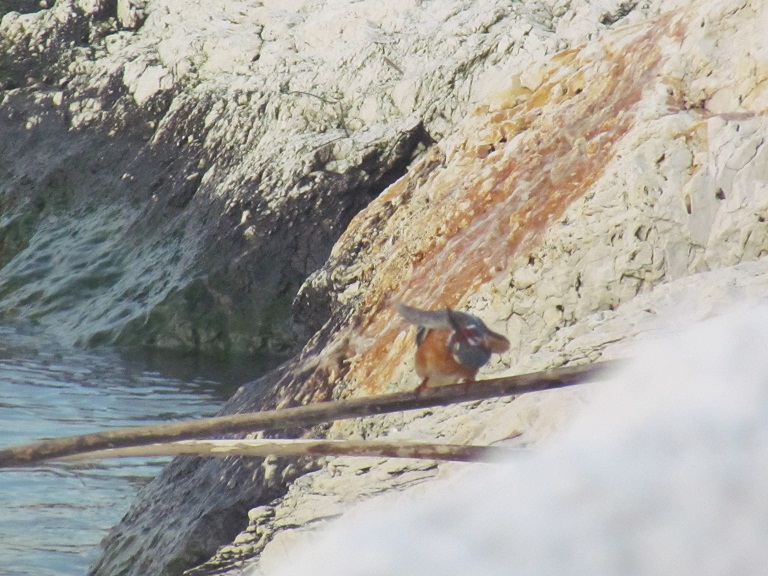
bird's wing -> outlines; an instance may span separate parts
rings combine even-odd
[[[431,311],[408,306],[402,302],[397,302],[396,307],[398,312],[407,322],[431,329],[451,329],[452,325],[450,321],[447,309]]]

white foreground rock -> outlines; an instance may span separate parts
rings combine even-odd
[[[351,509],[324,530],[276,543],[282,549],[275,559],[265,554],[262,568],[245,572],[250,576],[393,576],[405,574],[440,575],[543,575],[593,576],[681,574],[761,576],[768,560],[765,536],[768,514],[764,488],[768,472],[768,361],[764,352],[768,334],[768,309],[764,304],[703,322],[681,333],[633,349],[636,361],[609,381],[590,386],[589,400],[566,431],[533,451],[521,453],[508,463],[465,465],[446,478],[375,499]]]
[[[619,557],[625,548],[634,554],[645,545],[661,554],[679,541],[687,572],[702,546],[716,548],[714,531],[686,541],[682,534],[694,520],[693,497],[686,496],[686,483],[707,491],[711,509],[734,507],[728,489],[702,484],[718,482],[720,460],[731,451],[743,453],[743,466],[758,465],[763,453],[749,452],[753,435],[731,438],[732,443],[711,448],[717,432],[707,432],[708,420],[722,408],[724,423],[717,415],[710,424],[744,431],[756,426],[759,401],[768,391],[762,381],[768,366],[761,354],[768,300],[768,261],[763,260],[687,277],[661,286],[612,311],[595,314],[567,330],[530,360],[542,363],[564,351],[584,353],[600,349],[607,358],[635,358],[630,368],[608,382],[519,397],[509,403],[484,402],[468,411],[462,407],[442,408],[436,416],[388,417],[389,437],[453,442],[504,443],[526,449],[505,470],[495,473],[480,465],[444,464],[438,470],[427,462],[350,458],[334,459],[325,469],[303,476],[277,505],[254,510],[253,527],[239,538],[239,546],[257,545],[264,534],[273,535],[250,574],[282,576],[306,569],[308,574],[395,574],[409,556],[414,571],[450,574],[480,569],[475,557],[488,555],[487,574],[504,573],[505,566],[523,567],[506,561],[522,548],[534,555],[552,554],[554,562],[576,562],[570,574],[585,574],[589,550],[595,549],[598,573],[625,571]],[[625,507],[628,529],[607,530],[611,512]],[[532,557],[529,574],[551,574],[555,566]],[[643,510],[645,499],[661,499],[675,514],[663,515],[663,508]],[[713,457],[712,477],[696,479],[695,471]],[[312,550],[296,569],[282,571],[308,546]],[[766,510],[758,507],[749,522],[764,522]],[[757,499],[762,477],[755,471],[752,488]],[[635,521],[650,531],[650,541],[631,525]],[[675,525],[671,518],[687,509],[691,514]],[[667,527],[673,531],[671,544],[658,535]],[[370,566],[391,554],[393,561],[381,561],[379,573]],[[737,547],[722,552],[726,558],[741,554]],[[465,543],[456,539],[467,530],[474,533]],[[638,563],[648,575],[658,565]],[[692,468],[679,470],[673,464],[679,459]],[[461,561],[450,556],[450,550],[461,550]],[[496,508],[504,516],[483,516]],[[499,538],[510,547],[494,548]],[[689,451],[695,454],[689,462],[683,457]],[[563,555],[552,552],[562,543]],[[686,497],[675,504],[676,493]],[[447,555],[438,561],[443,545]],[[370,505],[354,505],[373,498]],[[423,482],[436,474],[436,482]],[[761,431],[768,443],[768,429]]]

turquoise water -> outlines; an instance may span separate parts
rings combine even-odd
[[[263,369],[255,363],[240,364],[202,363],[180,357],[129,358],[110,350],[91,352],[66,348],[60,348],[18,331],[0,328],[0,448],[46,438],[104,430],[109,428],[180,420],[214,414],[238,385],[257,376]],[[96,547],[105,534],[125,513],[138,490],[154,476],[169,459],[151,458],[68,464],[49,464],[31,469],[0,470],[0,576],[82,576],[96,557]]]

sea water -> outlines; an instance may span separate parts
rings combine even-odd
[[[253,379],[263,370],[257,363],[203,363],[187,358],[129,357],[108,349],[89,351],[58,347],[13,329],[0,328],[0,448],[56,437],[100,431],[119,427],[185,420],[214,414],[240,383]],[[126,512],[139,489],[152,479],[169,458],[133,458],[71,463],[48,463],[30,468],[0,470],[0,576],[83,576],[96,557],[98,543]]]

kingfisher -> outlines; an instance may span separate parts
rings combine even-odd
[[[476,316],[447,308],[432,311],[417,308],[398,302],[396,306],[398,312],[407,322],[417,325],[415,367],[417,374],[423,380],[415,391],[420,392],[427,388],[474,380],[479,369],[489,361],[492,353],[502,353],[509,349],[509,342],[507,338],[491,330]]]

